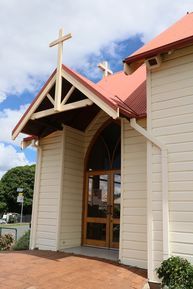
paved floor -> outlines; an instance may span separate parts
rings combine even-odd
[[[72,254],[87,256],[92,257],[96,257],[113,261],[118,261],[119,255],[119,251],[115,249],[107,249],[85,246],[78,246],[80,247],[76,247],[65,249],[66,254],[67,253],[74,253]]]
[[[22,252],[6,252],[0,253],[0,262],[1,266],[0,273],[0,289],[104,289],[142,289],[146,281],[146,271],[144,270],[134,268],[130,268],[126,266],[121,266],[113,262],[98,259],[88,258],[60,252],[40,251],[24,251]]]

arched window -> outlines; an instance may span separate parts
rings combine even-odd
[[[103,170],[120,169],[121,165],[121,148],[120,137],[121,131],[120,127],[117,123],[113,122],[103,129],[94,144],[92,148],[88,159],[87,166],[87,170],[91,171],[96,170]]]

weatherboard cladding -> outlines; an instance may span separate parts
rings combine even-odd
[[[193,188],[193,154],[192,150],[193,146],[193,81],[193,46],[176,51],[172,55],[168,55],[164,60],[159,70],[152,71],[150,79],[151,83],[151,125],[153,135],[160,139],[168,148],[168,176],[169,196],[170,228],[169,237],[171,254],[178,255],[188,258],[193,263],[193,235],[192,231],[193,225],[193,196],[192,192]],[[161,188],[161,164],[160,151],[154,147],[152,153],[152,176],[153,181],[152,185],[153,191],[153,223],[155,240],[153,254],[154,268],[158,266],[162,260],[162,233],[162,211]]]

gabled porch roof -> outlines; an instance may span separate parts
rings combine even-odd
[[[129,118],[133,116],[137,118],[145,116],[146,112],[146,91],[145,87],[146,75],[146,71],[144,66],[138,69],[135,73],[128,77],[124,75],[124,72],[120,72],[105,78],[96,84],[86,78],[73,70],[63,65],[62,68],[62,100],[65,104],[63,111],[54,111],[53,103],[54,101],[55,87],[56,69],[52,74],[24,114],[12,132],[13,140],[17,137],[20,132],[38,137],[43,137],[57,130],[61,130],[63,124],[68,125],[80,130],[84,131],[88,125],[96,115],[100,109],[104,110],[111,117],[115,119],[122,115]]]

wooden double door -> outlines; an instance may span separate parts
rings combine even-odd
[[[121,191],[121,177],[120,170],[111,170],[113,171],[87,172],[86,175],[86,181],[85,204],[83,234],[83,244],[88,245],[104,247],[113,248],[119,248],[120,217]]]

